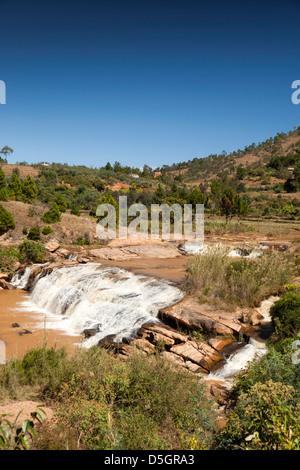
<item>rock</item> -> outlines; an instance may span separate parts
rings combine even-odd
[[[211,395],[215,397],[220,405],[223,405],[227,403],[229,395],[229,390],[224,387],[220,384],[216,383],[212,383],[210,386],[209,390]]]
[[[93,336],[99,332],[100,332],[100,329],[98,325],[97,327],[93,328],[91,328],[83,330],[82,334],[83,334],[85,338],[89,338]]]
[[[232,338],[225,339],[219,338],[210,338],[208,341],[208,342],[212,348],[213,347],[215,350],[220,352],[224,347],[231,343],[235,342],[236,340]]]
[[[20,336],[22,336],[26,334],[32,334],[32,332],[26,329],[22,329],[19,333]]]
[[[8,290],[12,290],[17,288],[11,284],[7,281],[3,279],[0,279],[0,287],[2,287],[2,289]]]
[[[260,324],[261,320],[263,320],[264,317],[256,310],[248,309],[246,309],[242,312],[241,317],[241,321],[244,323],[250,324],[254,326]]]
[[[217,311],[213,310],[213,308],[200,303],[195,299],[188,299],[186,298],[172,306],[159,311],[159,317],[164,323],[178,327],[180,325],[188,329],[204,331],[216,335],[230,335],[234,334],[236,337],[246,327],[242,322],[238,320],[236,313]]]
[[[70,254],[70,253],[67,249],[61,248],[59,248],[56,253],[57,254],[60,256],[61,256],[66,259],[68,259],[68,258]]]
[[[45,249],[50,252],[52,253],[56,251],[60,246],[60,245],[57,241],[53,240],[49,242],[45,245]]]
[[[209,371],[216,361],[223,359],[221,355],[208,345],[204,343],[197,343],[193,341],[173,346],[170,351],[182,357],[186,360],[188,360]]]
[[[13,328],[18,328],[21,326],[17,323],[14,323],[10,326]]]
[[[16,261],[13,265],[13,270],[16,271],[20,269],[21,265],[21,263],[17,261],[17,263]]]
[[[0,273],[0,280],[8,280],[9,278],[9,273]]]
[[[108,335],[103,338],[99,340],[98,345],[103,347],[108,348],[116,344],[115,341],[117,335],[115,334],[110,334],[112,335]]]

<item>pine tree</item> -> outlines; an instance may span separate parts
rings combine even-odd
[[[46,223],[55,223],[60,221],[61,219],[61,217],[59,209],[56,203],[52,203],[50,209],[44,213],[44,215],[40,219]]]
[[[12,230],[14,230],[16,226],[12,214],[8,211],[0,204],[0,235],[1,235],[11,229]]]
[[[7,201],[7,193],[6,186],[7,188],[6,178],[3,170],[1,166],[0,168],[0,200],[3,201]]]
[[[13,173],[8,183],[8,192],[9,198],[16,200],[22,197],[22,183],[18,175],[19,174]]]
[[[22,200],[25,202],[33,202],[36,198],[38,194],[38,190],[35,183],[31,177],[30,175],[29,175],[24,182],[22,188]]]

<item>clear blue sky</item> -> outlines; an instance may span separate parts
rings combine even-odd
[[[7,144],[15,150],[10,162],[25,160],[30,163],[49,161],[98,167],[109,161],[138,166],[159,166],[206,156],[211,153],[228,152],[265,139],[300,125],[300,107],[291,103],[291,83],[300,78],[300,1],[252,1],[146,0],[68,1],[0,0],[0,80],[5,81],[7,89],[7,105],[0,105],[0,148]]]

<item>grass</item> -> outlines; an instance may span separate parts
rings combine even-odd
[[[138,354],[125,361],[97,347],[86,350],[80,350],[72,355],[68,355],[65,349],[48,348],[44,346],[27,352],[22,359],[11,360],[0,369],[0,397],[14,399],[35,399],[51,405],[56,412],[55,424],[41,427],[33,448],[40,450],[73,449],[96,450],[128,450],[205,449],[211,446],[214,434],[215,413],[213,404],[207,397],[205,385],[202,380],[183,370],[177,370],[158,354],[147,356]]]
[[[283,292],[284,286],[292,281],[295,274],[295,263],[282,253],[272,252],[268,254],[264,254],[261,258],[248,259],[244,258],[234,260],[227,256],[228,250],[215,247],[207,253],[203,255],[201,254],[191,257],[187,265],[187,282],[192,292],[202,300],[218,302],[228,307],[254,307],[259,305],[261,301],[271,295]]]

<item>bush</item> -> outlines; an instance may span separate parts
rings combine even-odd
[[[74,205],[71,207],[71,211],[70,211],[72,215],[80,216],[80,212],[78,206]]]
[[[14,230],[16,226],[12,214],[8,211],[0,204],[0,235],[1,235],[11,229],[12,230]]]
[[[95,347],[69,355],[64,351],[42,347],[26,353],[23,359],[14,359],[8,362],[4,368],[0,369],[0,390],[9,392],[10,396],[21,395],[23,399],[27,389],[40,399],[47,397],[57,405],[57,416],[55,427],[58,440],[63,430],[72,429],[72,438],[82,449],[93,450],[202,449],[211,446],[214,430],[215,415],[213,403],[207,398],[204,382],[199,382],[199,378],[183,370],[178,371],[157,354],[150,357],[138,354],[125,361],[107,353],[103,348]],[[49,444],[44,434],[41,444],[44,448],[58,448],[62,443],[56,444],[54,433],[49,430]]]
[[[222,449],[267,450],[300,450],[300,410],[297,405],[299,397],[293,387],[269,379],[266,383],[257,383],[246,393],[241,395],[238,399],[235,407],[228,417],[225,430],[220,433],[217,439],[218,443],[217,448]]]
[[[42,231],[42,233],[43,235],[47,235],[53,232],[50,226],[45,226]]]
[[[23,235],[27,235],[28,233],[28,231],[27,227],[23,227],[22,231]]]
[[[43,245],[40,243],[33,240],[31,240],[25,239],[19,248],[21,259],[24,263],[30,261],[36,263],[42,263],[44,258],[45,249]]]
[[[292,337],[296,335],[300,332],[300,293],[295,293],[289,292],[280,299],[273,305],[271,309],[272,321],[275,328],[276,335],[278,340],[283,340],[283,339]]]
[[[22,201],[31,203],[36,199],[38,194],[38,190],[35,183],[31,177],[30,175],[29,175],[24,182],[22,188]]]
[[[83,237],[84,236],[79,236],[75,243],[75,245],[83,246],[86,245],[90,245],[90,240],[88,235],[87,234]]]
[[[10,248],[0,247],[0,273],[1,271],[8,272],[13,272],[14,270],[13,266],[16,261],[19,261],[20,257],[19,249],[15,248]]]
[[[34,241],[40,240],[41,236],[40,232],[40,228],[38,226],[34,226],[36,227],[33,227],[29,230],[28,237],[29,240],[36,240]]]
[[[45,212],[43,216],[41,218],[42,221],[46,223],[56,223],[60,221],[61,219],[61,217],[59,209],[56,203],[52,203],[52,204],[49,210]]]
[[[7,190],[5,188],[1,188],[0,191],[0,201],[8,201],[8,197]]]

